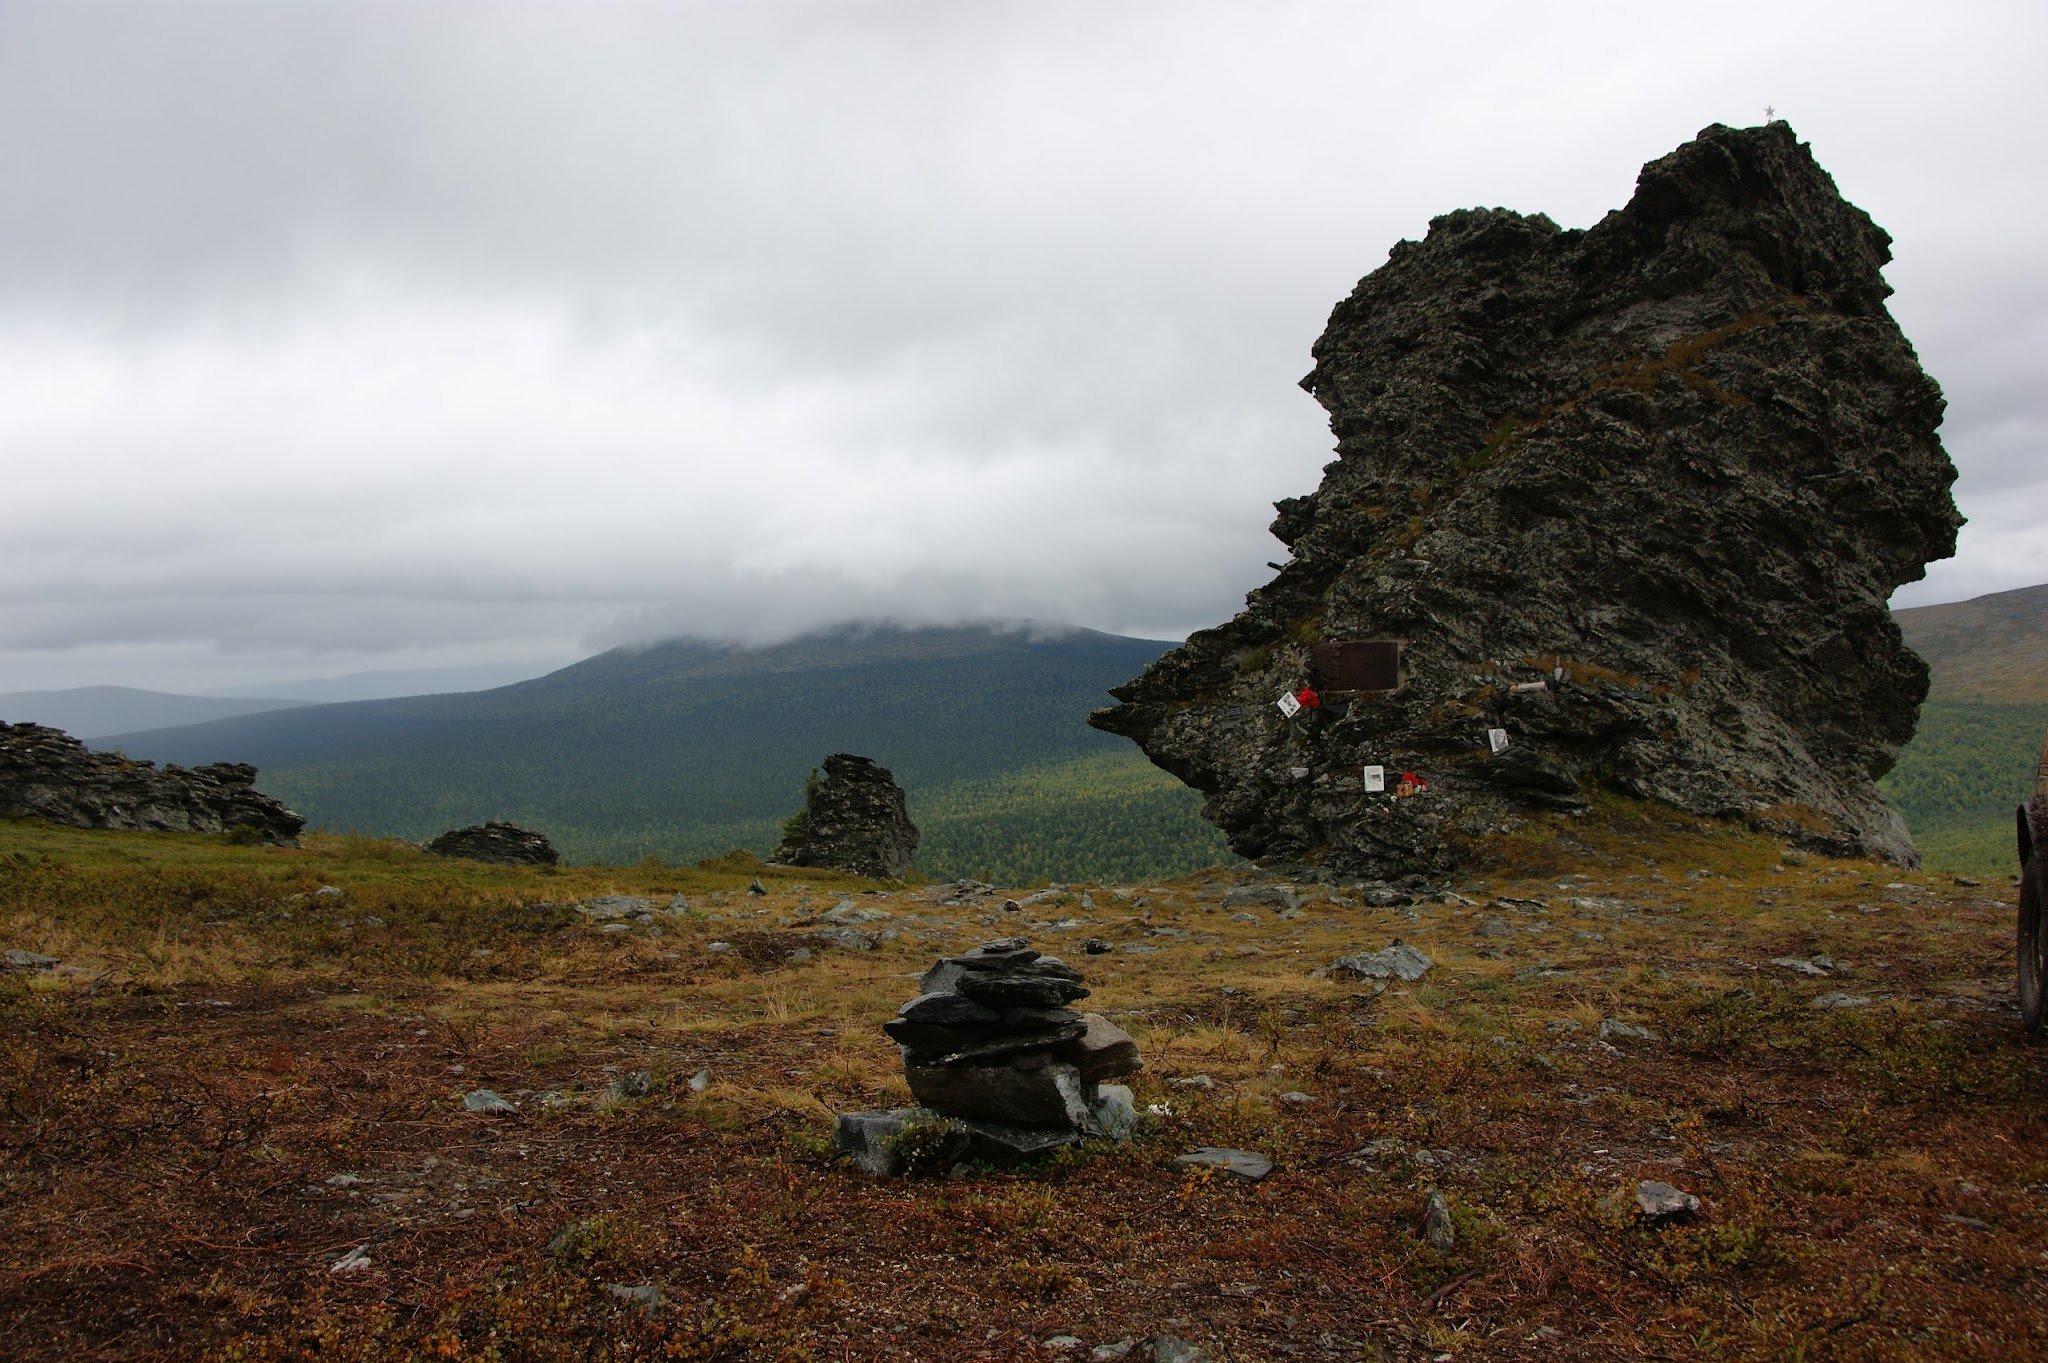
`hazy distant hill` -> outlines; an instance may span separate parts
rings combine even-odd
[[[503,663],[356,672],[340,676],[268,683],[217,690],[209,695],[236,698],[255,695],[278,697],[301,703],[330,703],[478,691],[502,687],[541,676],[564,665],[565,659],[546,662]]]
[[[12,723],[32,722],[62,729],[75,737],[86,739],[137,730],[179,726],[299,706],[306,702],[282,698],[219,698],[190,696],[113,686],[92,687],[0,694],[0,720]]]
[[[1933,679],[1915,736],[1880,787],[1906,818],[1927,865],[1937,869],[1995,872],[2016,870],[2012,810],[2029,793],[2044,731],[2048,731],[2048,584],[1980,597],[1965,602],[1900,610],[1894,615],[1907,641],[1928,663]]]
[[[495,816],[545,830],[573,861],[688,860],[740,846],[765,852],[801,799],[805,776],[832,750],[868,754],[896,773],[925,837],[916,864],[925,873],[1020,881],[1043,878],[1139,878],[1210,864],[1228,855],[1219,835],[1197,816],[1198,797],[1149,765],[1128,742],[1086,728],[1086,714],[1169,645],[1081,631],[1036,637],[984,628],[838,630],[759,650],[683,641],[610,652],[534,680],[483,692],[308,707],[107,739],[96,745],[163,762],[249,761],[261,769],[260,785],[320,826],[418,838]]]

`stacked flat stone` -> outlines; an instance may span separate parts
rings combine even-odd
[[[971,1156],[996,1159],[1029,1154],[1097,1135],[1124,1139],[1136,1122],[1130,1089],[1102,1082],[1133,1072],[1141,1065],[1134,1039],[1099,1014],[1082,1013],[1069,1006],[1090,994],[1077,970],[1030,948],[1022,938],[1007,938],[940,961],[921,977],[919,996],[904,1005],[883,1030],[899,1044],[911,1090],[921,1107],[886,1113],[845,1114],[839,1119],[838,1144],[867,1169],[893,1172],[888,1142],[910,1122],[949,1119],[959,1128]]]

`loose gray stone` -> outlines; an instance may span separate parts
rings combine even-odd
[[[1689,1219],[1698,1213],[1700,1205],[1697,1197],[1661,1181],[1646,1180],[1638,1183],[1635,1198],[1641,1219],[1652,1225],[1670,1224]]]
[[[1152,1363],[1209,1363],[1209,1355],[1202,1349],[1171,1335],[1155,1336],[1151,1343]]]
[[[1083,1016],[1085,1030],[1078,1039],[1060,1044],[1058,1056],[1074,1064],[1085,1081],[1094,1082],[1134,1072],[1142,1066],[1135,1039],[1099,1014],[1090,1013]]]
[[[1127,1139],[1134,1131],[1139,1120],[1132,1090],[1123,1085],[1106,1084],[1100,1086],[1089,1112],[1088,1133],[1120,1141]]]
[[[644,1314],[651,1316],[664,1302],[664,1297],[656,1286],[648,1284],[605,1283],[604,1290],[612,1297],[639,1305]]]
[[[1598,1036],[1604,1040],[1656,1040],[1656,1034],[1650,1030],[1634,1026],[1612,1018],[1602,1020],[1598,1030]]]
[[[625,919],[644,920],[652,917],[653,909],[651,901],[636,896],[614,895],[600,895],[583,901],[576,905],[579,912],[595,921],[605,922]]]
[[[1791,957],[1772,958],[1771,964],[1808,976],[1823,977],[1830,973],[1830,969],[1822,965],[1818,961]]]
[[[466,1110],[491,1115],[514,1115],[519,1111],[516,1106],[490,1089],[480,1088],[465,1095],[463,1105]]]
[[[332,1263],[327,1270],[332,1274],[346,1275],[364,1271],[372,1267],[373,1262],[368,1252],[367,1245],[358,1245]]]
[[[1846,1009],[1867,1006],[1873,1001],[1870,997],[1841,992],[1833,992],[1813,998],[1809,1007],[1824,1009]]]
[[[9,970],[30,971],[42,971],[52,969],[60,963],[60,958],[21,949],[9,949],[0,954],[0,965]]]
[[[1447,1201],[1439,1191],[1432,1188],[1427,1191],[1422,1208],[1422,1238],[1430,1248],[1440,1254],[1449,1253],[1456,1245],[1455,1227]]]
[[[1389,947],[1377,952],[1346,955],[1333,962],[1329,969],[1333,975],[1348,975],[1360,978],[1398,978],[1407,982],[1417,981],[1433,967],[1433,961],[1420,951],[1396,939]]]
[[[1216,1088],[1216,1081],[1207,1073],[1199,1073],[1194,1075],[1170,1079],[1166,1082],[1171,1086],[1207,1091]]]
[[[1271,1172],[1273,1165],[1270,1159],[1255,1152],[1231,1148],[1203,1147],[1177,1157],[1174,1162],[1181,1166],[1214,1168],[1245,1180],[1255,1182],[1261,1180]]]
[[[859,1112],[839,1114],[835,1126],[834,1147],[849,1157],[852,1163],[869,1173],[890,1177],[897,1172],[897,1159],[890,1145],[918,1110],[900,1109],[887,1112]]]
[[[628,1072],[615,1076],[610,1082],[607,1089],[608,1096],[617,1101],[635,1100],[649,1096],[653,1090],[653,1078],[650,1072],[642,1070]]]
[[[1292,887],[1280,885],[1241,885],[1232,888],[1226,892],[1223,903],[1225,910],[1255,907],[1271,907],[1281,909],[1298,909],[1301,902],[1299,895]]]

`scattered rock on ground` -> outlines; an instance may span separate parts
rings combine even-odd
[[[515,1115],[518,1111],[517,1106],[490,1089],[480,1088],[467,1093],[462,1101],[465,1110],[491,1115]]]
[[[1254,1182],[1261,1180],[1271,1172],[1273,1165],[1269,1158],[1256,1152],[1232,1148],[1203,1147],[1176,1157],[1174,1163],[1182,1166],[1212,1168],[1244,1180]]]
[[[1427,1191],[1423,1202],[1420,1233],[1423,1240],[1430,1248],[1440,1254],[1449,1253],[1456,1245],[1455,1227],[1447,1201],[1439,1191],[1432,1188]]]
[[[1646,1180],[1638,1183],[1635,1193],[1635,1201],[1641,1221],[1653,1226],[1678,1223],[1690,1219],[1698,1214],[1700,1206],[1699,1198],[1662,1181]]]
[[[1377,952],[1350,954],[1339,958],[1326,969],[1333,976],[1359,978],[1398,978],[1407,982],[1417,981],[1434,966],[1431,959],[1415,948],[1397,940],[1388,947]]]

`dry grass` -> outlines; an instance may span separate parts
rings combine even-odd
[[[1314,891],[1298,915],[1225,910],[1222,871],[1155,886],[1073,888],[1071,933],[989,900],[941,907],[934,892],[774,874],[765,898],[744,892],[758,866],[527,873],[425,861],[388,847],[328,841],[298,852],[0,824],[0,943],[64,957],[62,969],[0,978],[0,1352],[12,1357],[1020,1359],[1061,1333],[1096,1344],[1172,1332],[1223,1358],[2048,1358],[2048,1048],[2025,1041],[2011,997],[2009,892],[1864,863],[1782,860],[1780,844],[1732,828],[1607,803],[1585,819],[1530,824],[1453,901],[1373,910],[1348,891]],[[877,1029],[934,956],[1013,931],[1068,956],[1147,1056],[1139,1102],[1164,1108],[1137,1141],[1021,1169],[899,1183],[867,1179],[830,1158],[829,1114],[908,1101],[894,1049]],[[1437,961],[1423,981],[1383,989],[1310,972],[1398,936]],[[556,904],[603,891],[689,898],[690,910],[607,935]],[[867,952],[826,946],[815,919],[845,893],[889,912],[896,937]],[[1171,1157],[1198,1144],[1256,1147],[1278,1166],[1257,1186],[1177,1169]],[[1698,1222],[1659,1232],[1635,1225],[1624,1195],[1654,1177],[1702,1198]],[[1440,1255],[1415,1235],[1425,1188],[1449,1199],[1459,1243]],[[465,1113],[460,1096],[482,1086],[519,1102],[512,1119]],[[659,1288],[656,1310],[610,1292],[612,1284]],[[650,1074],[646,1097],[609,1093],[614,1077]],[[1652,1040],[1600,1037],[1608,1019],[1654,1031]],[[1872,1002],[1836,1010],[1815,1001],[1845,991]],[[1820,977],[1772,961],[1833,961]],[[367,1268],[329,1272],[358,1245]],[[1083,957],[1089,934],[1119,949]]]

